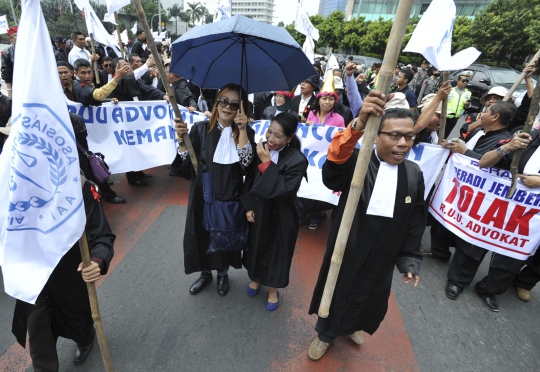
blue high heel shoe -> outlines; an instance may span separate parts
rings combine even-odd
[[[275,311],[279,306],[280,300],[279,302],[280,296],[279,291],[277,291],[277,297],[278,301],[275,303],[274,303],[267,301],[266,307],[268,311]]]
[[[253,297],[257,295],[259,291],[260,287],[260,286],[256,289],[251,288],[249,284],[247,287],[247,292],[248,296]]]

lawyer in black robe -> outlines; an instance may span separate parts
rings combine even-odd
[[[244,254],[243,263],[251,280],[259,284],[276,288],[285,288],[289,282],[289,273],[298,233],[298,213],[295,205],[296,195],[307,170],[308,161],[300,150],[300,141],[296,138],[295,134],[298,123],[297,115],[282,113],[271,122],[270,130],[275,125],[282,128],[287,125],[291,128],[290,143],[283,142],[282,147],[276,150],[278,158],[276,163],[272,161],[261,163],[260,157],[256,157],[252,164],[252,170],[246,184],[246,191],[242,198],[243,207],[247,211],[254,211],[254,223],[250,224],[249,248]],[[286,139],[287,130],[282,129],[284,133],[282,140]]]

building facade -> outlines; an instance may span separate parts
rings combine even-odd
[[[336,10],[340,10],[343,12],[345,12],[348,0],[320,0],[319,6],[319,10],[318,14],[323,15],[321,16],[326,17],[331,13]]]
[[[255,20],[270,24],[272,24],[274,16],[273,17],[274,9],[274,0],[232,0],[232,15],[240,14],[246,16],[248,16]]]
[[[381,16],[384,20],[393,19],[397,8],[398,0],[348,0],[344,12],[348,21],[352,18],[364,17],[371,21],[378,20]],[[456,16],[461,16],[474,17],[476,12],[486,7],[492,0],[455,0],[456,8]],[[411,15],[422,15],[427,9],[432,1],[429,0],[415,0],[411,13]],[[326,0],[327,4],[330,1]]]

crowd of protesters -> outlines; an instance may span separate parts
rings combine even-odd
[[[349,238],[329,317],[319,317],[316,326],[317,337],[311,344],[308,354],[312,360],[320,359],[336,336],[348,336],[357,344],[363,343],[362,331],[372,334],[377,330],[386,313],[394,265],[403,273],[403,282],[418,284],[422,257],[450,262],[445,295],[454,301],[472,282],[480,264],[489,251],[468,243],[445,228],[427,214],[422,171],[417,165],[404,159],[411,146],[420,143],[438,144],[442,102],[448,98],[447,129],[445,139],[470,106],[471,95],[467,88],[470,74],[465,71],[459,77],[455,87],[442,82],[441,72],[424,60],[419,66],[397,64],[390,92],[380,92],[377,87],[381,63],[360,67],[350,60],[340,68],[328,69],[328,62],[316,60],[313,69],[318,72],[289,91],[260,92],[249,95],[238,85],[231,83],[218,90],[203,89],[185,78],[169,71],[171,50],[167,43],[158,43],[159,57],[164,65],[177,102],[191,112],[201,111],[208,119],[197,123],[189,129],[177,119],[175,126],[179,143],[178,152],[170,168],[170,175],[186,178],[191,184],[183,245],[185,274],[201,272],[189,289],[189,294],[198,295],[213,279],[213,270],[217,275],[217,293],[224,297],[229,290],[228,270],[245,267],[251,281],[245,288],[248,296],[256,296],[262,286],[269,286],[266,308],[272,312],[280,306],[280,293],[288,284],[294,249],[300,226],[306,221],[313,231],[332,208],[332,230],[309,312],[317,313],[320,304],[358,153],[356,146],[363,133],[369,115],[382,116],[374,150]],[[116,56],[113,50],[96,44],[93,54],[89,38],[76,30],[67,41],[58,36],[52,39],[59,77],[66,98],[87,106],[107,102],[169,100],[142,31],[138,31],[125,59]],[[481,165],[508,168],[514,150],[526,148],[519,172],[523,173],[539,144],[537,131],[512,136],[509,130],[522,124],[527,117],[533,90],[532,74],[536,67],[534,63],[525,67],[527,92],[519,108],[509,102],[501,102],[506,88],[494,87],[481,100],[483,112],[468,115],[460,133],[460,141],[443,141],[442,146],[454,152],[479,160]],[[338,206],[330,206],[296,197],[302,181],[306,176],[308,164],[295,133],[299,124],[336,126],[342,129],[333,138],[322,171],[323,181],[328,188],[342,193]],[[474,286],[478,295],[489,311],[500,311],[495,297],[514,285],[521,300],[530,301],[532,288],[540,279],[539,253],[526,262],[493,253],[488,275]],[[3,53],[1,74],[9,95],[0,95],[0,137],[9,134],[15,53],[17,28],[12,26],[8,33],[14,45]],[[99,186],[104,200],[113,203],[127,203],[111,189],[111,181],[100,182],[95,178],[84,154],[89,149],[84,121],[72,114],[72,122],[79,148],[80,166],[86,178]],[[85,329],[78,332],[75,364],[82,364],[90,352],[94,334],[86,318]],[[33,365],[55,365],[55,351],[35,352],[43,343],[40,337],[30,337]],[[126,173],[128,184],[141,187],[149,186],[152,174],[134,170]],[[263,119],[271,121],[265,137],[257,143],[250,122]],[[540,188],[540,175],[522,175],[523,184],[531,188]],[[185,142],[188,135],[199,163],[196,174]],[[431,226],[431,247],[420,247],[420,240],[427,226]],[[108,252],[106,260],[95,257],[98,273],[105,274],[110,257]],[[29,317],[29,333],[33,336],[43,320]],[[108,225],[100,227],[103,234],[113,241]]]

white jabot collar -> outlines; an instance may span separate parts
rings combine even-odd
[[[231,164],[239,162],[239,158],[238,154],[234,140],[231,126],[227,127],[223,127],[219,122],[218,125],[222,130],[221,135],[214,154],[213,161],[220,164]]]
[[[378,156],[376,148],[375,153],[380,162],[379,168],[372,193],[366,213],[366,214],[392,218],[394,211],[398,177],[398,165],[391,165],[383,161]]]

